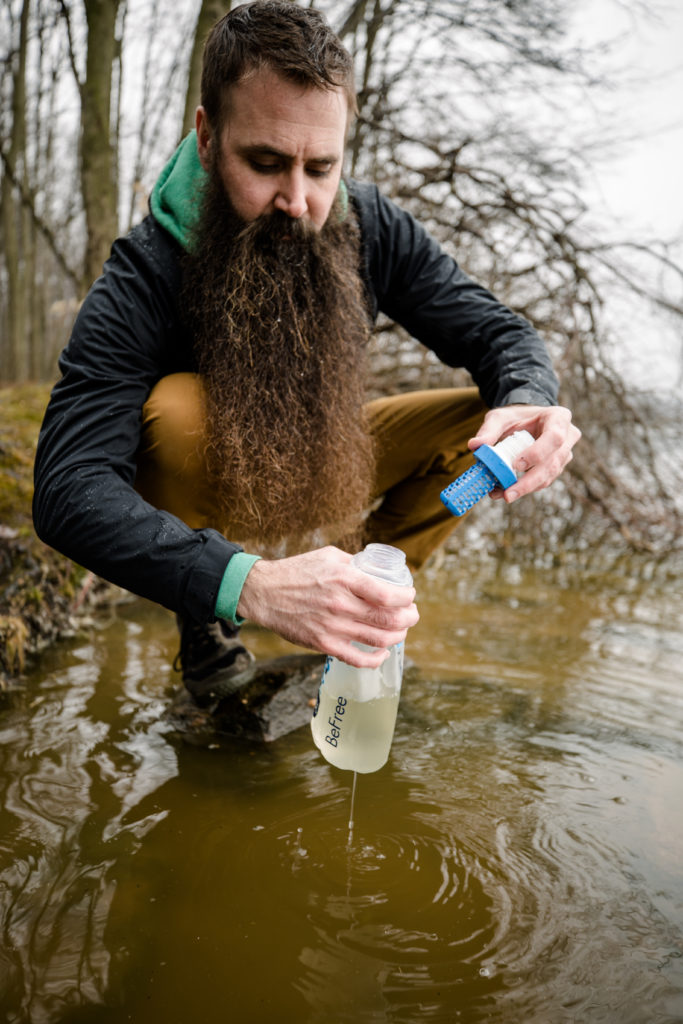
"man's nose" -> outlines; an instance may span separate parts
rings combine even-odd
[[[275,208],[284,212],[293,219],[297,219],[303,216],[307,210],[307,203],[305,189],[305,181],[303,172],[295,169],[282,178],[274,202]]]

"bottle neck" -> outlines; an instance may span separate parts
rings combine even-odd
[[[406,563],[406,557],[403,551],[390,545],[372,543],[367,545],[362,551],[353,556],[352,564],[366,573],[377,577],[396,585],[408,586],[412,584],[412,577]]]

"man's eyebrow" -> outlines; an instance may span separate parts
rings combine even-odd
[[[289,161],[293,159],[292,155],[267,144],[257,144],[245,145],[238,147],[238,151],[241,155],[248,156],[267,156],[276,157],[283,160]],[[334,165],[340,161],[340,156],[336,154],[325,154],[309,158],[306,162],[311,163],[329,164]]]

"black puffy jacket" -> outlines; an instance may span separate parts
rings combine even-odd
[[[169,513],[148,505],[133,488],[143,405],[152,387],[165,374],[196,369],[190,340],[182,330],[177,305],[180,288],[180,245],[150,215],[125,237],[116,241],[101,277],[95,282],[82,306],[69,342],[58,361],[62,376],[54,388],[41,431],[35,465],[34,523],[39,537],[80,564],[124,588],[201,621],[212,620],[218,588],[231,555],[241,548],[212,529],[193,530]],[[373,314],[381,311],[400,324],[448,365],[466,367],[477,384],[489,407],[514,403],[553,405],[558,386],[543,343],[528,323],[497,302],[491,294],[471,281],[412,217],[381,196],[375,187],[349,182],[349,191],[360,220],[366,289]]]

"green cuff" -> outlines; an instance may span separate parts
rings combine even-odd
[[[237,607],[244,583],[253,565],[261,556],[238,552],[230,558],[220,585],[215,606],[215,615],[219,618],[226,619],[238,625],[243,623],[244,619],[237,615]]]

